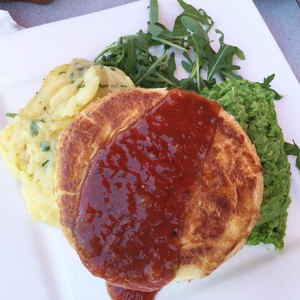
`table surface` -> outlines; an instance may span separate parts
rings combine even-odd
[[[291,68],[300,82],[300,0],[253,0],[282,51]],[[79,0],[54,0],[49,4],[45,5],[41,5],[30,3],[20,2],[0,3],[0,9],[7,10],[18,24],[25,27],[31,27],[86,14],[124,4],[136,1],[137,0],[87,0],[83,1]]]

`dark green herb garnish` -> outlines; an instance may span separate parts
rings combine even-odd
[[[99,87],[100,88],[108,88],[108,85],[102,85],[100,82]]]
[[[184,11],[177,17],[171,30],[159,22],[159,13],[157,0],[150,0],[150,9],[147,33],[141,30],[136,34],[119,38],[119,40],[106,48],[96,57],[95,61],[105,65],[118,67],[131,77],[133,81],[137,86],[148,87],[175,87],[192,90],[199,91],[204,87],[210,87],[214,85],[216,81],[216,77],[220,76],[223,80],[227,78],[241,79],[242,78],[233,72],[241,68],[233,63],[234,56],[244,60],[244,54],[239,48],[234,46],[225,44],[223,33],[217,29],[215,31],[219,36],[217,50],[213,49],[209,35],[214,25],[212,18],[202,9],[197,10],[193,6],[186,3],[182,0],[177,1]],[[175,58],[180,57],[183,68],[189,73],[188,77],[181,79],[177,79],[175,75],[176,67]]]
[[[78,89],[86,87],[85,86],[85,82],[83,82],[78,85]]]
[[[40,143],[40,147],[42,152],[48,152],[50,149],[50,145],[45,141],[41,141]]]
[[[32,121],[30,124],[30,131],[32,136],[34,137],[38,135],[38,128],[37,121]]]
[[[49,160],[46,160],[42,165],[42,167],[44,167],[48,164]]]
[[[284,147],[285,151],[287,155],[291,155],[296,156],[296,166],[300,171],[300,149],[298,145],[293,141],[293,144],[292,144],[285,142]]]
[[[7,113],[5,114],[7,117],[14,118],[17,116],[17,113]]]

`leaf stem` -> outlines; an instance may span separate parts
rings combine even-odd
[[[175,43],[170,42],[170,41],[157,37],[152,36],[152,39],[158,41],[171,47],[173,47],[184,52],[188,52],[189,51],[185,48]]]
[[[165,52],[161,57],[154,62],[140,78],[136,79],[135,82],[136,85],[140,85],[140,84],[146,77],[150,75],[155,71],[156,67],[158,67],[161,63],[162,61],[166,59],[167,55]]]

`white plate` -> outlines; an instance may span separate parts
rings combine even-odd
[[[10,175],[0,161],[0,185],[1,189],[0,212],[0,298],[7,300],[29,300],[109,299],[104,281],[94,277],[85,270],[75,253],[58,230],[32,221],[27,214],[20,190],[20,186]],[[1,129],[9,120],[4,117],[5,112],[15,112],[27,102],[38,89],[46,73],[57,65],[68,62],[75,57],[93,59],[99,51],[122,35],[134,33],[141,29],[146,29],[148,17],[148,1],[139,1],[128,5],[68,20],[28,29],[0,38],[0,123]],[[246,247],[207,278],[189,283],[173,283],[164,288],[157,296],[156,300],[177,299],[193,300],[197,299],[300,299],[299,279],[300,273],[300,173],[292,166],[292,203],[290,207],[285,250],[280,254],[265,246]],[[278,118],[287,141],[295,140],[300,145],[300,101],[300,86],[251,0],[223,0],[190,0],[189,3],[205,9],[214,19],[217,27],[225,33],[225,42],[237,45],[246,53],[246,61],[241,63],[243,77],[253,81],[262,81],[263,77],[276,73],[273,86],[285,98],[276,104]],[[181,11],[175,0],[160,0],[161,21],[171,25],[174,17]]]

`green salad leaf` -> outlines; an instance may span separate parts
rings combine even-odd
[[[123,70],[126,74],[130,76],[136,85],[148,88],[155,87],[175,87],[192,90],[199,91],[206,87],[212,87],[216,82],[216,78],[220,77],[223,81],[227,78],[243,79],[234,72],[241,68],[233,62],[235,58],[244,59],[244,54],[238,47],[226,44],[224,39],[224,35],[219,29],[215,29],[215,33],[219,36],[217,46],[213,47],[210,34],[214,27],[214,23],[211,17],[202,9],[197,9],[181,0],[177,0],[183,11],[175,20],[172,29],[168,29],[165,25],[159,22],[159,13],[157,0],[151,0],[150,3],[148,27],[147,32],[140,31],[133,35],[120,37],[119,40],[106,48],[96,57],[95,61],[105,65],[114,66]],[[176,71],[175,62],[177,58],[181,60],[181,63],[185,71],[189,74],[187,78],[177,79],[175,75]]]
[[[293,141],[293,144],[292,144],[285,142],[284,147],[285,151],[287,154],[288,155],[296,156],[296,166],[300,171],[300,149],[298,145]]]

